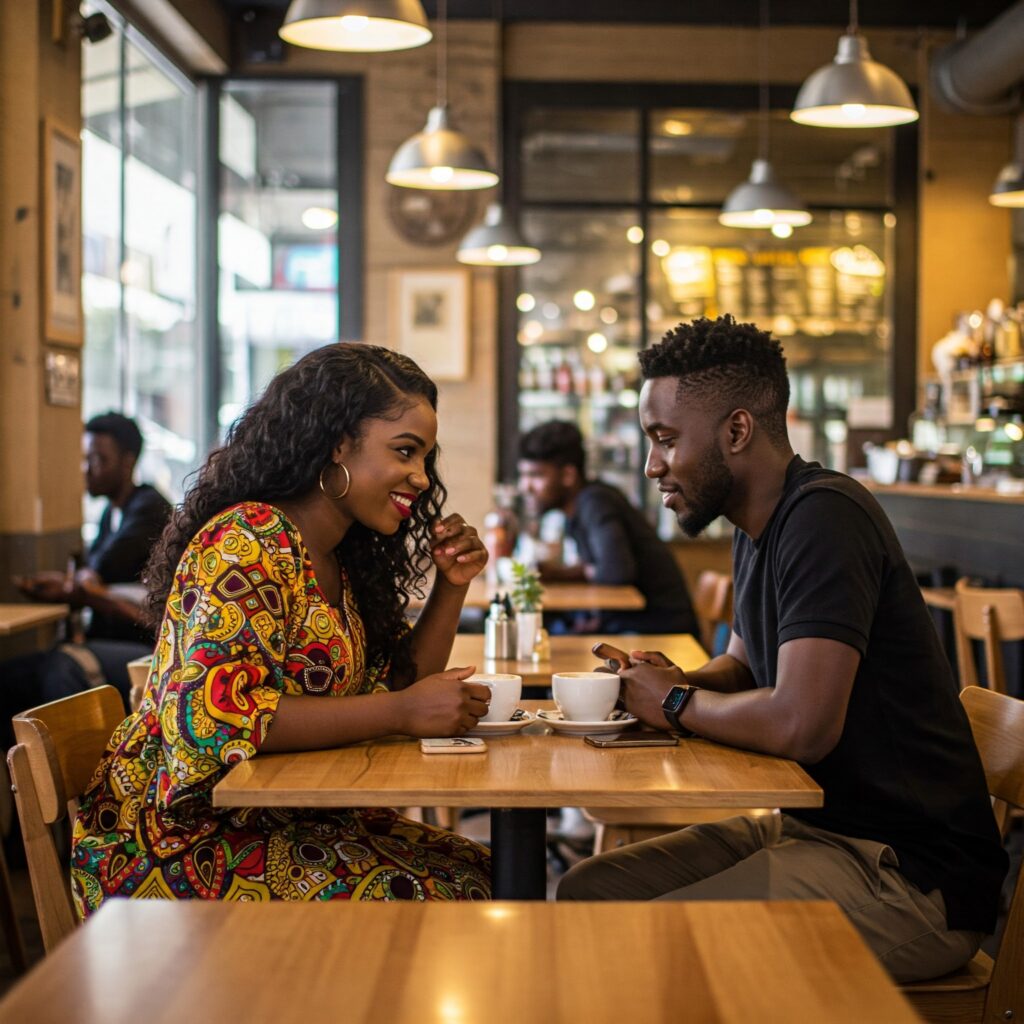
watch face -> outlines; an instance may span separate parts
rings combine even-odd
[[[437,246],[459,239],[466,234],[477,219],[477,200],[474,193],[463,190],[446,191],[413,189],[391,186],[387,203],[389,217],[396,230],[405,240],[418,245]]]
[[[673,712],[677,711],[682,703],[687,691],[683,686],[674,686],[669,692],[663,703],[663,707],[666,711]]]

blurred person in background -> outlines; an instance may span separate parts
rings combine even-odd
[[[539,565],[543,581],[572,581],[611,585],[632,585],[642,592],[647,606],[641,611],[607,611],[596,614],[583,613],[554,624],[554,628],[579,633],[697,633],[697,625],[685,579],[669,547],[658,536],[646,517],[616,488],[599,480],[586,478],[583,438],[575,424],[552,420],[532,429],[520,439],[518,458],[519,489],[528,512],[536,517],[553,510],[561,511],[566,517],[566,535],[576,546],[580,562],[569,566],[558,560],[542,560]]]

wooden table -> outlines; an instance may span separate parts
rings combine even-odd
[[[644,597],[637,588],[627,585],[604,585],[584,583],[552,582],[544,584],[543,607],[546,612],[596,611],[611,610],[623,611],[644,609],[646,604]],[[507,593],[510,588],[508,584],[489,584],[479,575],[470,584],[463,607],[486,609],[495,592]],[[421,607],[424,602],[418,598],[412,597],[410,608]]]
[[[522,676],[524,686],[550,687],[553,672],[586,671],[600,664],[600,660],[591,651],[595,643],[605,641],[628,652],[633,649],[659,651],[685,670],[693,670],[705,664],[709,657],[694,637],[688,634],[630,635],[622,636],[592,635],[567,635],[551,637],[551,657],[549,661],[537,662],[530,660],[484,659],[483,654],[484,637],[480,635],[457,634],[448,662],[449,666],[475,665],[478,671],[490,673],[513,673]]]
[[[757,1021],[827,1024],[910,1024],[919,1019],[840,910],[829,902],[441,903],[280,903],[263,904],[112,900],[13,988],[0,1005],[0,1019],[45,1024],[73,1021],[77,1024],[176,1024],[199,1016],[212,1022],[249,1018],[286,1024],[341,1020],[353,1024],[458,1024],[580,1021],[589,1024],[639,1024],[677,1020],[700,1024],[746,1024]]]
[[[677,747],[600,749],[587,745],[581,737],[554,734],[539,722],[514,735],[487,737],[488,751],[479,755],[423,755],[416,739],[397,737],[320,751],[262,755],[237,764],[213,790],[213,803],[219,807],[251,806],[317,808],[395,806],[491,807],[492,871],[495,898],[545,899],[546,808],[567,806],[628,807],[813,807],[823,805],[823,792],[795,762],[720,745],[697,738],[681,740]]]
[[[62,621],[70,612],[69,606],[65,604],[19,603],[15,604],[0,604],[0,636],[6,636]]]
[[[921,592],[926,604],[933,608],[949,611],[955,611],[956,592],[954,587],[921,587]]]

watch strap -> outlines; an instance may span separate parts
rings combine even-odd
[[[684,737],[693,737],[695,733],[680,723],[680,716],[698,688],[698,687],[690,685],[676,686],[670,691],[671,707],[663,705],[663,710],[670,727]],[[669,705],[669,700],[664,703]]]

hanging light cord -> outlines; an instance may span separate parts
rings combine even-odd
[[[437,107],[446,107],[447,93],[447,31],[446,14],[447,0],[439,0],[438,5],[439,35],[437,77]]]
[[[766,38],[768,26],[768,6],[769,0],[760,0],[760,29],[758,45],[759,85],[759,109],[760,107],[758,148],[760,158],[765,160],[769,159],[769,147],[770,143],[769,128],[769,87],[765,53],[767,46]]]
[[[858,5],[858,0],[850,0],[850,13],[848,30],[848,34],[856,36],[859,32]]]

